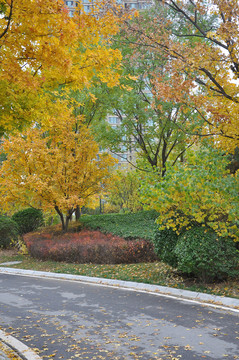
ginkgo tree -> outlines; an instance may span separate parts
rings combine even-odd
[[[67,231],[69,221],[77,206],[81,207],[87,202],[88,198],[98,192],[108,184],[110,169],[114,163],[114,159],[108,154],[98,154],[98,146],[94,140],[88,128],[83,124],[82,119],[71,116],[71,110],[61,102],[57,113],[53,116],[43,120],[40,125],[35,124],[23,133],[12,136],[2,144],[2,151],[7,154],[6,160],[2,162],[0,184],[2,199],[2,208],[13,203],[25,206],[36,206],[46,210],[55,210],[61,218],[62,230]]]

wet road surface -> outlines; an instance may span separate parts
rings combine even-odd
[[[0,327],[36,351],[43,359],[120,360],[191,360],[195,359],[216,360],[226,359],[230,360],[239,359],[239,314],[234,312],[222,310],[155,295],[69,281],[53,280],[1,274],[0,279]]]

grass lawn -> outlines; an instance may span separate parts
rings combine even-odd
[[[105,278],[139,282],[179,288],[219,295],[234,297],[239,299],[239,283],[238,279],[229,279],[219,283],[200,283],[194,279],[181,276],[178,272],[169,266],[161,262],[129,264],[109,265],[87,264],[80,264],[60,262],[35,260],[28,255],[21,255],[14,250],[0,250],[0,263],[12,261],[21,261],[20,264],[8,266],[14,268],[29,269],[43,271]],[[151,239],[154,231],[154,221],[157,216],[155,212],[140,212],[136,214],[115,214],[91,216],[84,215],[81,220],[83,226],[93,230],[98,229],[104,232],[109,232],[123,237],[128,239],[133,238],[140,238]]]

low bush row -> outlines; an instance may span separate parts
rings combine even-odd
[[[183,273],[195,276],[204,282],[211,281],[216,279],[221,280],[229,276],[233,277],[239,275],[238,267],[239,263],[239,253],[234,242],[231,238],[219,237],[212,229],[198,225],[184,231],[179,235],[171,229],[156,230],[154,240],[153,240],[155,252],[162,261],[176,268]]]
[[[63,261],[73,263],[84,263],[111,264],[149,262],[155,261],[157,257],[154,252],[153,245],[150,241],[144,240],[134,240],[128,241],[120,237],[109,234],[103,234],[99,231],[82,230],[78,233],[68,233],[61,236],[56,236],[44,233],[31,233],[24,235],[24,240],[27,246],[29,254],[33,257],[43,260],[47,259],[57,261]]]

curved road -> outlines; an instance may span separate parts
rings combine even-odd
[[[79,282],[35,278],[0,274],[0,327],[39,353],[45,359],[118,360],[187,360],[212,359],[217,360],[226,359],[230,360],[239,359],[239,318],[238,313],[195,304],[151,294],[141,293],[101,286],[84,284]]]

